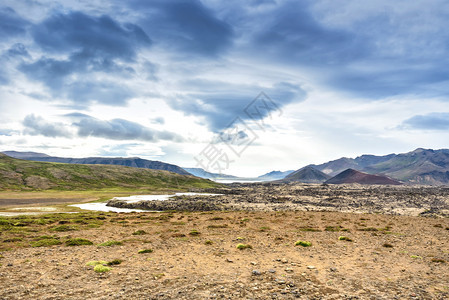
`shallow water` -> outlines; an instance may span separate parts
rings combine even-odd
[[[115,197],[112,199],[118,200],[122,200],[130,203],[142,201],[156,201],[154,200],[163,201],[168,200],[169,198],[177,196],[194,196],[198,195],[205,196],[215,196],[220,194],[196,193],[176,193],[171,195],[138,195],[126,197]],[[69,205],[70,206],[77,207],[86,210],[94,211],[111,212],[121,212],[125,213],[132,212],[148,212],[148,210],[131,209],[106,206],[107,202],[100,202],[96,203],[88,203]]]

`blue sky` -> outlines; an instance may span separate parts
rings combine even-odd
[[[198,154],[212,143],[228,154],[230,165],[222,172],[250,176],[274,170],[296,169],[310,163],[318,163],[343,156],[352,157],[365,153],[378,154],[406,152],[418,147],[446,149],[449,138],[449,2],[441,0],[412,1],[296,0],[265,0],[231,1],[203,0],[105,1],[3,0],[0,7],[0,150],[36,151],[61,156],[138,156],[194,168]],[[219,139],[237,117],[245,126],[237,130],[244,145],[245,138],[256,137],[240,156],[236,156]],[[255,120],[246,114],[245,108],[263,91],[276,105],[268,108]]]

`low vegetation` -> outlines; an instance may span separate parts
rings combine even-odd
[[[143,187],[148,190],[170,189],[183,190],[191,188],[211,188],[221,186],[221,185],[212,181],[192,176],[181,175],[167,171],[146,169],[112,165],[84,165],[28,161],[13,158],[0,153],[0,190],[17,190],[21,191],[44,190],[66,190],[70,191],[79,190],[95,190],[109,188],[125,188],[130,190]]]
[[[89,240],[81,238],[71,238],[67,240],[66,239],[65,245],[68,246],[75,246],[90,245],[94,245],[92,244],[94,243]]]
[[[33,247],[47,247],[55,245],[59,245],[63,243],[58,239],[54,238],[45,238],[37,241],[31,242],[30,246],[31,245]]]
[[[118,246],[123,245],[123,242],[119,241],[112,240],[108,241],[98,244],[100,245],[97,245],[101,247],[105,247]]]
[[[143,249],[141,250],[140,251],[139,249],[138,254],[142,254],[151,253],[153,252],[153,249]]]
[[[248,244],[244,244],[240,243],[238,244],[237,244],[236,248],[240,250],[250,249],[254,248],[250,245]]]
[[[295,244],[295,246],[309,247],[312,246],[312,243],[308,241],[297,241]]]
[[[102,273],[109,272],[112,268],[105,266],[101,264],[98,264],[94,266],[94,271],[98,273]]]
[[[147,232],[143,230],[138,230],[132,233],[134,235],[143,235],[147,234]]]

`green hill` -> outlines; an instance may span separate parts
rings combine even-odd
[[[42,190],[89,190],[109,188],[120,188],[131,189],[136,188],[143,189],[174,189],[203,188],[216,187],[218,184],[212,181],[191,176],[182,175],[162,170],[155,170],[109,165],[80,165],[29,161],[16,159],[0,153],[0,190],[19,190],[23,191]]]

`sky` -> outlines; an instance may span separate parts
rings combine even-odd
[[[66,157],[108,156],[117,157],[139,157],[171,163],[184,167],[202,167],[210,171],[243,176],[256,176],[274,170],[289,170],[342,157],[355,157],[362,154],[384,155],[411,151],[419,147],[437,149],[449,147],[449,2],[445,0],[356,1],[352,0],[201,0],[106,0],[1,0],[0,6],[0,150],[32,151]]]

